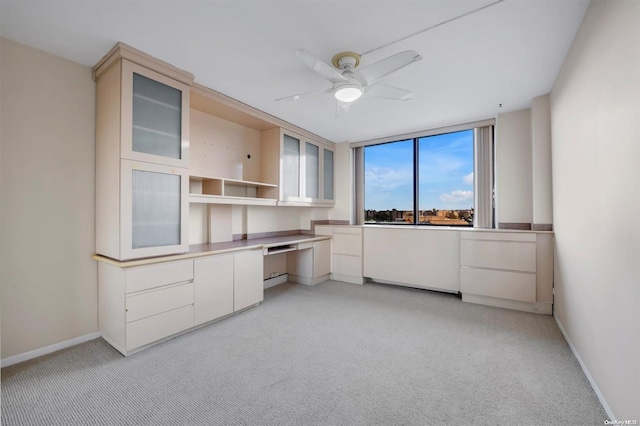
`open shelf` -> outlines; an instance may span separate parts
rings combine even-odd
[[[190,203],[225,204],[256,205],[266,205],[275,206],[277,203],[277,192],[278,186],[274,184],[218,177],[190,176]]]

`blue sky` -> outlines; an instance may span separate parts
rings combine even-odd
[[[419,142],[420,198],[420,210],[431,209],[470,209],[473,205],[473,130],[421,138]],[[365,147],[365,209],[386,210],[395,208],[399,210],[412,210],[413,194],[413,140],[407,140],[381,145]]]

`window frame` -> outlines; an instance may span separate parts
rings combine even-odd
[[[444,225],[462,228],[494,228],[495,224],[495,172],[494,168],[495,160],[495,119],[491,119],[438,128],[417,132],[372,140],[351,143],[350,146],[354,152],[354,171],[356,187],[354,193],[353,223],[365,225],[365,206],[364,151],[365,147],[409,140],[413,140],[413,223],[367,223],[367,225],[430,226],[436,227],[443,226],[419,222],[419,142],[420,138],[473,130],[474,200],[474,219],[471,225]]]

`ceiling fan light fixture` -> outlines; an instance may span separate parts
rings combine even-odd
[[[355,101],[361,97],[364,91],[361,87],[355,84],[346,84],[339,87],[334,91],[334,95],[337,100],[341,102],[349,103]]]

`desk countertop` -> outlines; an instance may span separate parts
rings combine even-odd
[[[282,245],[293,244],[331,239],[331,236],[319,235],[309,235],[298,234],[285,236],[248,239],[225,242],[206,244],[200,244],[190,245],[188,252],[180,254],[123,261],[116,260],[97,254],[91,257],[95,260],[123,268],[147,265],[177,260],[188,259],[231,252],[276,247]]]

